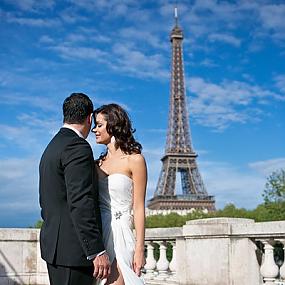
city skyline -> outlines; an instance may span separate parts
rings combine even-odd
[[[174,24],[174,1],[167,1],[103,0],[67,1],[5,0],[0,3],[1,23],[1,47],[0,96],[1,100],[0,165],[0,227],[32,226],[40,217],[38,202],[38,163],[42,152],[49,141],[62,125],[62,102],[71,92],[84,92],[90,96],[96,107],[102,104],[114,102],[121,104],[129,112],[136,130],[135,136],[141,142],[148,166],[149,176],[147,199],[151,198],[156,187],[166,140],[169,103],[171,47],[169,36]],[[197,162],[208,193],[215,196],[217,208],[223,208],[228,202],[251,210],[262,202],[262,193],[268,176],[271,172],[285,167],[284,141],[285,97],[285,25],[282,20],[285,10],[285,1],[206,1],[178,1],[179,22],[184,34],[183,49],[186,92],[190,117],[191,134],[194,151],[199,155]],[[88,140],[92,146],[96,158],[104,148],[96,145],[94,136],[90,133]]]

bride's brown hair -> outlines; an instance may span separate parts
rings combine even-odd
[[[136,141],[133,135],[135,131],[132,127],[131,121],[126,111],[122,107],[117,104],[111,103],[113,104],[102,105],[93,112],[95,121],[96,117],[99,113],[102,114],[107,122],[106,129],[110,135],[115,137],[115,147],[121,149],[124,153],[129,154],[141,154],[142,147],[140,143]],[[106,152],[100,155],[99,160],[104,160],[107,153]],[[96,120],[94,124],[96,125]]]

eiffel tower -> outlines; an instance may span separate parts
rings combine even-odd
[[[170,39],[172,46],[172,60],[171,83],[170,106],[167,139],[165,153],[161,160],[163,164],[160,174],[156,190],[152,199],[148,200],[148,209],[153,210],[186,210],[197,209],[211,211],[215,211],[215,201],[213,196],[209,196],[203,183],[196,161],[197,155],[194,151],[191,142],[189,122],[189,118],[187,110],[187,104],[185,92],[183,60],[182,44],[183,38],[183,33],[181,29],[178,25],[178,21],[177,8],[175,8],[175,25],[171,32]],[[175,193],[176,179],[177,174],[180,174],[181,178],[182,194]]]

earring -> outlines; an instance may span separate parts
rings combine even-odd
[[[113,135],[111,138],[111,143],[115,143],[116,141],[115,137]]]

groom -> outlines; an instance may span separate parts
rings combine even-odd
[[[63,107],[64,125],[47,146],[42,156],[39,169],[40,173],[40,182],[39,187],[41,214],[43,221],[40,237],[41,252],[42,258],[46,261],[51,285],[91,285],[94,277],[101,279],[106,278],[110,273],[110,263],[103,244],[101,233],[101,222],[98,201],[97,183],[93,156],[91,148],[86,139],[90,131],[92,120],[93,105],[89,97],[81,93],[74,93],[64,100]]]

